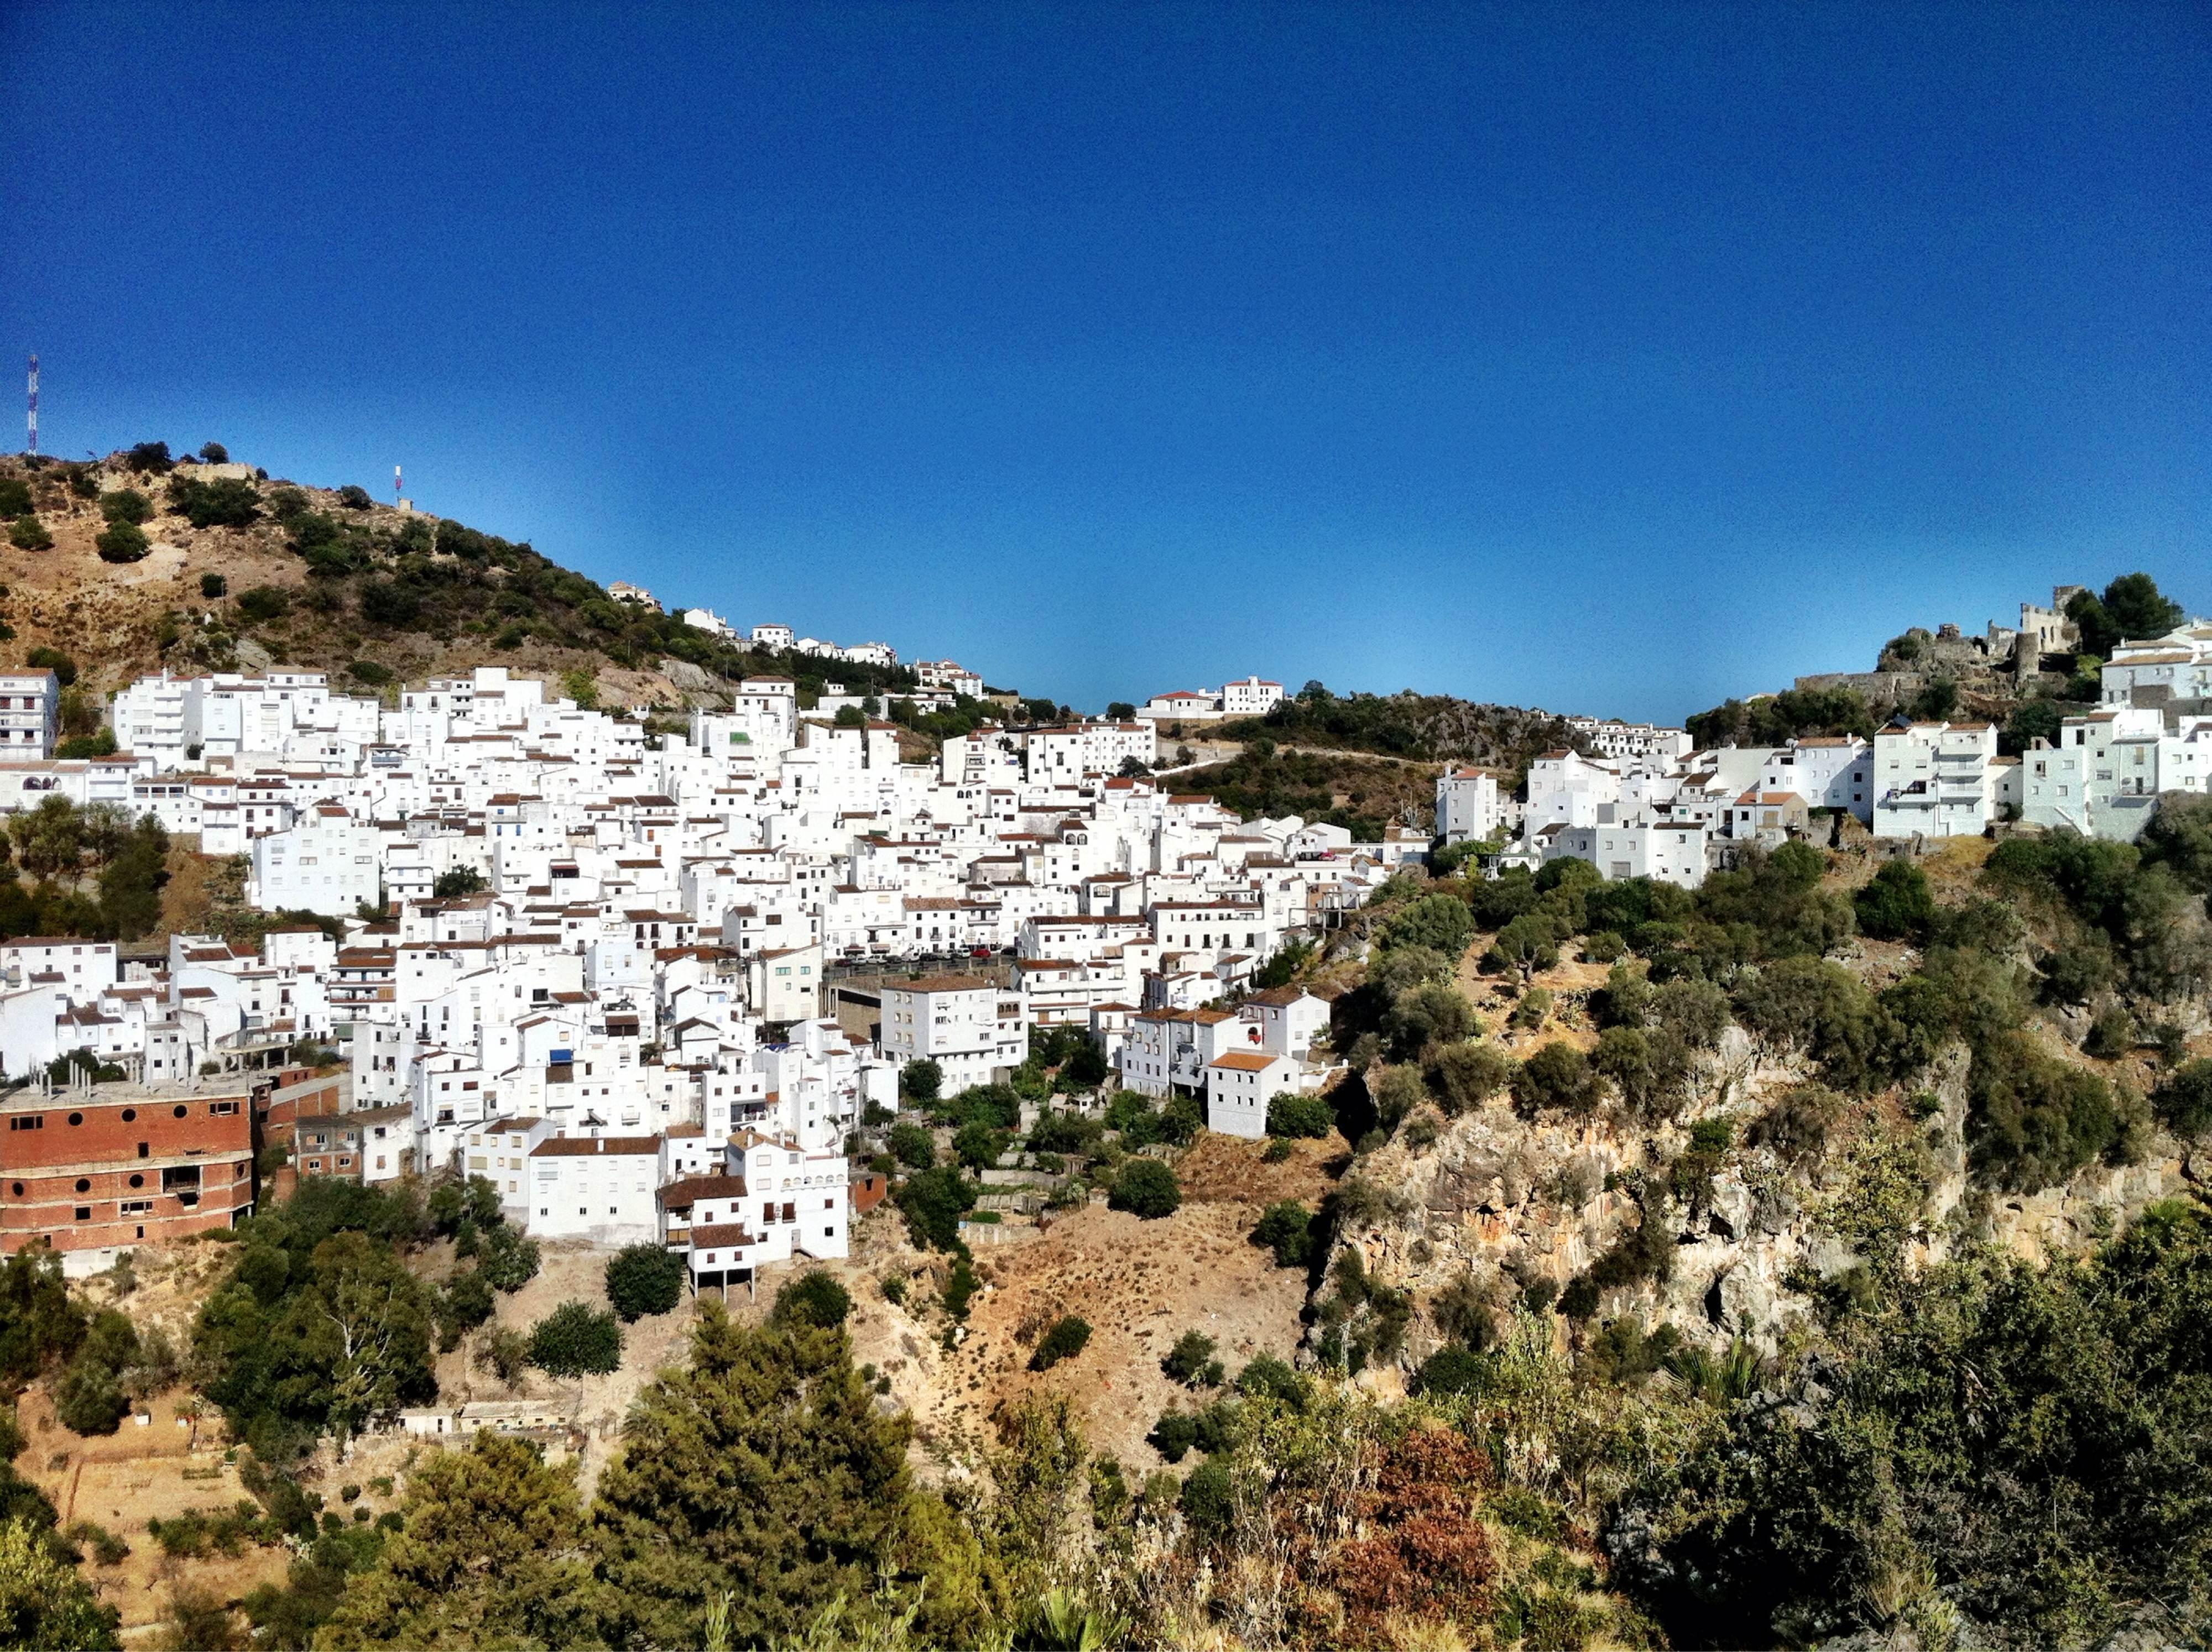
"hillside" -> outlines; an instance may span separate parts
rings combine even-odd
[[[143,673],[294,666],[329,671],[341,685],[368,689],[492,663],[548,678],[583,672],[604,704],[674,708],[749,673],[778,671],[818,689],[823,662],[775,651],[735,647],[674,619],[613,601],[598,584],[520,544],[421,512],[377,503],[359,488],[319,489],[224,466],[172,465],[157,443],[90,464],[0,457],[0,493],[20,483],[33,514],[18,518],[5,558],[0,610],[15,659],[43,647],[69,656],[87,687],[109,692]],[[863,693],[911,688],[911,671],[837,663],[836,678]]]
[[[1498,770],[1518,784],[1530,760],[1546,750],[1575,745],[1577,739],[1564,717],[1539,709],[1473,702],[1451,696],[1414,693],[1335,695],[1320,683],[1312,683],[1261,717],[1225,723],[1214,731],[1220,738],[1247,741],[1264,737],[1286,745],[1363,752],[1428,762],[1459,762]]]

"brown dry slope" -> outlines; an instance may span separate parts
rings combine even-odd
[[[1313,1207],[1330,1184],[1322,1164],[1343,1150],[1340,1141],[1298,1143],[1291,1160],[1271,1166],[1260,1162],[1261,1144],[1206,1135],[1177,1164],[1186,1200],[1174,1216],[1148,1222],[1097,1202],[1068,1213],[1033,1239],[978,1248],[975,1271],[984,1284],[972,1303],[965,1337],[948,1353],[933,1342],[942,1319],[910,1314],[877,1300],[856,1330],[856,1357],[893,1370],[894,1394],[915,1415],[919,1441],[944,1462],[969,1461],[993,1440],[993,1418],[1003,1406],[1034,1394],[1068,1396],[1092,1447],[1144,1472],[1159,1465],[1145,1436],[1162,1411],[1193,1397],[1162,1373],[1160,1361],[1184,1332],[1196,1328],[1213,1339],[1231,1373],[1262,1351],[1287,1357],[1297,1345],[1307,1286],[1303,1271],[1281,1269],[1248,1237],[1265,1203],[1295,1197]],[[1091,1339],[1081,1353],[1042,1374],[1028,1370],[1036,1337],[1055,1320],[1072,1314],[1091,1325]]]

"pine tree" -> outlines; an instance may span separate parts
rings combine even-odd
[[[904,1460],[910,1425],[905,1418],[882,1418],[851,1363],[846,1332],[797,1321],[761,1329],[738,1327],[710,1302],[695,1331],[690,1365],[665,1374],[641,1394],[624,1427],[624,1456],[602,1476],[595,1512],[610,1620],[601,1626],[614,1644],[701,1644],[710,1601],[730,1596],[729,1640],[739,1646],[797,1631],[838,1594],[855,1603],[873,1596],[879,1568],[906,1546],[911,1499]]]

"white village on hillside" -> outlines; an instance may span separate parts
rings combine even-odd
[[[1699,750],[1682,729],[1571,719],[1580,749],[1545,752],[1525,777],[1448,768],[1436,784],[1434,833],[1395,825],[1376,842],[1298,817],[1249,820],[1158,775],[1160,727],[1266,714],[1284,692],[1263,678],[1157,695],[1131,716],[1041,726],[987,724],[924,763],[902,760],[898,731],[828,695],[804,709],[792,679],[752,677],[678,734],[551,695],[546,683],[490,666],[377,699],[344,695],[316,671],[140,679],[112,699],[116,756],[56,760],[58,684],[52,671],[0,675],[0,816],[59,799],[154,817],[212,855],[248,855],[254,904],[340,922],[277,927],[256,952],[181,935],[152,955],[110,943],[32,936],[0,944],[0,1070],[27,1084],[0,1101],[15,1132],[46,1127],[82,1145],[41,1153],[5,1205],[0,1246],[48,1237],[77,1274],[103,1268],[133,1245],[234,1223],[252,1208],[255,1127],[289,1128],[297,1173],[376,1183],[455,1167],[493,1182],[511,1220],[536,1236],[672,1248],[702,1285],[728,1284],[778,1260],[845,1255],[852,1222],[884,1189],[847,1157],[855,1131],[897,1110],[907,1064],[934,1062],[946,1093],[1006,1075],[1039,1029],[1078,1029],[1126,1089],[1197,1097],[1211,1129],[1259,1138],[1272,1096],[1324,1089],[1329,1005],[1302,989],[1255,985],[1279,948],[1319,933],[1440,847],[1480,844],[1482,870],[1577,858],[1610,878],[1653,878],[1691,888],[1740,854],[1855,817],[1878,839],[1919,845],[2014,821],[2131,841],[2165,792],[2204,792],[2211,750],[2212,623],[2121,647],[2102,670],[2102,698],[2010,758],[1989,723],[1896,720],[1874,735]],[[2021,625],[1972,642],[1990,655],[2071,646],[2055,612],[2024,605]],[[53,1094],[44,1069],[78,1050],[126,1081]],[[848,651],[766,624],[748,634],[764,646],[893,665],[883,644]],[[946,660],[921,668],[924,692],[974,697],[983,679]],[[320,1072],[289,1063],[303,1043],[337,1052]]]

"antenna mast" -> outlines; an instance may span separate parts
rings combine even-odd
[[[401,465],[394,465],[394,490],[395,504],[399,503],[404,491],[403,486]]]
[[[29,356],[27,386],[28,404],[27,419],[28,437],[27,452],[35,455],[38,451],[38,415],[39,370],[38,357],[33,354]]]

